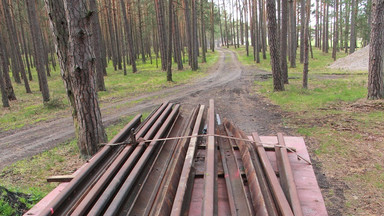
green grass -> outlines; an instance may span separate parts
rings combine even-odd
[[[369,101],[365,99],[367,94],[367,71],[350,72],[339,70],[332,70],[325,67],[332,63],[331,53],[326,54],[314,48],[314,59],[309,59],[309,89],[303,89],[301,80],[303,67],[299,62],[299,54],[297,58],[297,68],[289,68],[289,85],[285,85],[286,91],[274,93],[272,79],[255,82],[258,92],[275,104],[281,107],[285,114],[284,124],[295,130],[297,134],[305,136],[309,150],[316,159],[321,162],[322,171],[328,176],[332,176],[333,181],[345,182],[349,189],[343,191],[346,198],[346,215],[352,215],[356,213],[368,215],[383,212],[384,192],[384,172],[382,164],[384,143],[384,137],[382,132],[384,128],[384,101]],[[257,65],[253,60],[253,56],[246,57],[245,50],[243,46],[239,49],[230,48],[237,52],[239,60],[244,64],[262,69],[270,72],[269,53],[267,53],[268,60],[263,60]],[[326,203],[332,204],[332,196],[334,196],[331,191],[325,195]],[[345,56],[345,53],[338,53],[338,58]],[[310,143],[309,140],[316,140]]]
[[[189,68],[188,63],[184,64],[184,70],[180,71],[176,70],[176,64],[173,65],[173,82],[166,82],[166,72],[161,71],[161,68],[157,68],[154,60],[152,66],[148,60],[145,65],[139,59],[137,62],[138,73],[131,73],[131,67],[127,65],[127,75],[125,76],[122,70],[114,71],[111,61],[107,69],[108,76],[105,77],[105,83],[107,91],[98,93],[101,108],[102,107],[111,103],[119,101],[139,95],[182,84],[189,82],[194,79],[205,76],[207,69],[217,62],[218,58],[218,52],[207,52],[207,63],[202,64],[199,58],[199,71],[193,71]],[[63,82],[60,75],[59,68],[51,71],[51,77],[48,77],[48,82],[51,98],[50,102],[43,104],[41,94],[39,90],[36,71],[33,69],[33,74],[34,80],[30,82],[32,94],[25,94],[24,85],[13,83],[17,101],[11,101],[11,108],[0,108],[0,131],[6,131],[24,127],[28,125],[32,125],[42,121],[48,121],[60,117],[70,115],[69,103],[67,99]],[[159,59],[159,67],[162,65]]]

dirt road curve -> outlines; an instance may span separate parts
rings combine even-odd
[[[248,132],[257,131],[262,135],[273,134],[283,129],[279,127],[281,117],[274,107],[267,104],[261,100],[252,90],[252,84],[255,79],[265,76],[266,72],[253,70],[245,68],[240,64],[233,52],[222,49],[217,49],[221,56],[218,62],[211,70],[209,75],[192,83],[171,88],[138,97],[132,98],[116,103],[110,104],[102,109],[103,120],[107,126],[116,121],[123,116],[140,113],[144,110],[150,110],[154,107],[167,100],[182,103],[183,110],[187,111],[195,104],[203,103],[207,104],[209,98],[214,98],[218,113],[223,117],[227,117],[244,130]],[[18,160],[32,156],[51,148],[60,143],[74,137],[74,131],[72,119],[69,115],[69,117],[57,119],[53,121],[39,124],[32,127],[18,130],[0,133],[0,171],[5,166],[10,164]],[[119,108],[121,104],[127,103],[141,99],[143,101],[130,108]]]

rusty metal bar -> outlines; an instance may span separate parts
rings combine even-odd
[[[274,170],[269,160],[265,150],[263,146],[261,146],[261,141],[257,133],[252,133],[253,140],[257,143],[252,143],[253,146],[256,150],[259,156],[261,163],[262,164],[267,178],[269,183],[269,187],[271,190],[277,207],[278,207],[280,215],[293,215],[292,211],[286,198],[278,180]]]
[[[284,191],[290,205],[295,216],[302,216],[303,214],[301,207],[300,201],[298,196],[291,166],[289,160],[287,150],[286,148],[280,148],[280,153],[279,158],[277,158],[279,168],[280,180],[283,190]],[[285,144],[284,138],[282,133],[278,133],[277,137],[279,145],[283,146],[287,146]]]
[[[88,193],[84,197],[75,207],[72,211],[71,215],[82,215],[88,212],[90,207],[95,203],[98,197],[110,182],[115,175],[119,170],[124,162],[134,150],[136,146],[128,145],[120,152],[118,156],[109,167],[101,177],[92,188],[90,188]],[[143,125],[137,133],[135,138],[138,138],[145,134],[164,110],[167,107],[168,103],[165,103],[160,106],[155,111],[151,113],[149,117],[145,120]],[[124,134],[125,139],[130,138],[132,131],[133,127],[127,125],[122,129],[120,133]],[[125,141],[122,139],[118,140],[111,140],[115,142]]]
[[[206,216],[215,215],[217,212],[217,182],[216,159],[216,151],[215,138],[213,135],[215,132],[215,119],[214,100],[210,98],[209,102],[208,119],[208,134],[212,135],[207,137],[207,152],[205,160],[206,167],[206,172],[204,176],[204,182],[205,180],[204,189],[204,197],[203,210],[202,215]]]
[[[196,149],[197,137],[194,137],[190,139],[189,145],[184,161],[183,169],[182,170],[179,183],[178,182],[177,190],[171,212],[171,215],[178,216],[182,214],[186,209],[186,204],[187,206],[186,199],[186,195],[187,187],[191,185],[189,184],[191,176],[191,170],[193,165],[195,153]],[[206,106],[202,105],[199,110],[193,130],[192,135],[195,136],[199,134],[199,130],[201,126],[201,123],[205,107]]]
[[[160,186],[160,189],[152,206],[149,210],[150,210],[149,214],[145,213],[145,215],[152,215],[150,216],[159,215],[170,215],[177,191],[178,187],[179,180],[182,175],[182,172],[184,164],[184,159],[189,147],[190,139],[184,139],[177,142],[177,147],[173,155],[172,154],[172,159],[167,169],[165,178],[163,180]],[[192,134],[194,130],[194,126],[197,121],[202,121],[202,115],[198,115],[199,111],[200,105],[194,109],[188,122],[188,126],[184,133],[185,136],[188,136]],[[196,130],[199,131],[199,129]]]
[[[255,215],[265,216],[269,215],[263,195],[256,172],[251,156],[249,149],[249,145],[243,141],[236,141],[237,144],[240,150],[241,155],[246,175],[251,196],[252,204],[254,212],[255,210]],[[224,120],[224,125],[226,130],[229,135],[231,134],[235,137],[242,138],[238,131],[234,127],[228,120]]]
[[[134,185],[135,182],[141,172],[147,164],[149,159],[153,153],[157,144],[161,142],[157,141],[152,141],[147,148],[134,167],[131,172],[128,176],[118,192],[105,212],[105,215],[114,215],[117,213],[127,197],[130,193],[130,191]],[[171,113],[166,120],[162,124],[155,136],[154,139],[160,139],[169,128],[169,126],[173,124],[173,122],[178,114],[180,105],[176,105]]]
[[[135,149],[115,176],[107,187],[100,196],[87,215],[98,215],[104,212],[105,208],[110,202],[115,194],[121,186],[122,180],[126,178],[131,171],[138,160],[144,151],[146,146],[144,142],[141,142]],[[173,104],[167,104],[167,105],[163,112],[161,109],[157,112],[161,112],[160,118],[157,118],[155,122],[149,130],[144,137],[145,140],[152,139],[156,132],[158,130],[162,123],[171,111]],[[137,139],[139,138],[139,134],[136,135]]]
[[[59,195],[48,204],[46,208],[43,209],[40,215],[56,215],[65,214],[69,209],[77,199],[75,199],[76,195],[81,193],[83,191],[96,180],[97,176],[104,171],[103,168],[107,166],[112,161],[113,157],[113,149],[120,149],[120,147],[109,146],[107,145],[100,150],[91,160],[90,158],[88,165],[79,173],[77,175],[66,187]],[[122,141],[127,135],[125,131],[122,130],[109,142],[110,144]],[[133,128],[140,124],[141,115],[137,115],[136,117],[127,124],[126,128]],[[104,159],[107,158],[107,160]]]
[[[231,215],[240,215],[238,216],[252,215],[253,213],[251,206],[246,194],[239,168],[237,164],[236,158],[234,154],[232,145],[228,139],[223,138],[219,138],[218,141],[224,172],[224,178],[225,178],[228,195],[229,202],[231,211]],[[227,136],[228,135],[224,130],[223,126],[219,126],[218,134]]]
[[[154,201],[160,189],[163,180],[167,174],[168,166],[172,160],[172,156],[177,148],[179,140],[169,140],[160,145],[160,150],[157,150],[157,155],[155,160],[151,167],[150,171],[147,173],[143,184],[137,184],[140,189],[136,194],[138,195],[133,199],[129,198],[127,202],[124,203],[122,211],[127,215],[148,215],[154,203]],[[183,136],[184,132],[189,126],[182,115],[178,115],[168,134],[164,137],[178,137]]]

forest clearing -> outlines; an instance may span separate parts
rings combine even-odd
[[[214,99],[215,111],[249,135],[254,131],[263,136],[276,136],[279,132],[286,136],[303,137],[329,215],[384,215],[384,170],[382,150],[384,146],[384,98],[383,60],[384,2],[380,0],[293,0],[289,1],[271,0],[203,0],[135,1],[98,0],[34,0],[20,1],[0,0],[0,81],[3,106],[0,111],[0,215],[23,215],[59,184],[46,182],[49,176],[71,175],[83,165],[140,112],[145,117],[150,116],[153,109],[168,101],[185,113],[192,112],[198,103],[209,107],[208,99]],[[245,186],[249,174],[243,173]]]

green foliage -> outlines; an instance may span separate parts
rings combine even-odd
[[[12,215],[16,212],[15,211],[12,207],[12,206],[9,205],[4,199],[0,199],[0,215],[9,216],[7,215]]]

